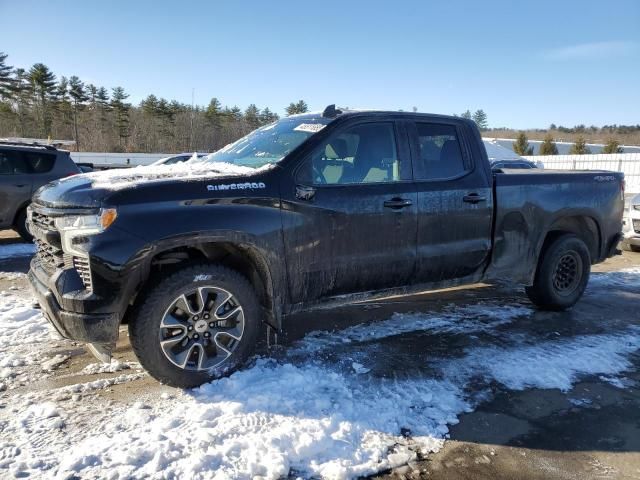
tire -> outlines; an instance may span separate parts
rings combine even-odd
[[[533,303],[544,310],[559,311],[565,310],[573,306],[582,296],[589,280],[591,261],[589,250],[583,241],[573,234],[564,234],[551,242],[543,252],[538,265],[533,285],[525,288],[527,295]]]
[[[33,237],[27,228],[27,222],[26,207],[20,211],[16,217],[14,228],[15,230],[25,242],[29,242],[29,243],[33,242]]]
[[[259,304],[254,290],[248,280],[236,271],[215,264],[200,264],[178,270],[161,281],[144,294],[129,322],[129,333],[134,352],[143,367],[158,381],[174,387],[191,388],[232,373],[243,365],[254,351],[261,326]],[[226,315],[231,315],[228,320],[220,320]]]

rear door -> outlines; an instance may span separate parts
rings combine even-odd
[[[419,283],[445,281],[481,274],[489,259],[491,246],[493,203],[490,179],[482,163],[482,158],[474,158],[472,142],[476,139],[470,136],[469,127],[454,120],[439,119],[432,121],[415,121],[408,124],[418,200],[417,264],[414,281]]]
[[[28,203],[30,199],[32,191],[32,176],[29,172],[29,168],[26,162],[22,151],[7,149],[0,149],[0,227],[5,228],[12,225],[17,211]]]
[[[285,175],[281,189],[283,216],[283,229],[290,294],[293,303],[310,301],[323,297],[396,287],[409,283],[415,267],[417,216],[417,194],[412,179],[406,130],[394,120],[360,120],[348,123],[334,132],[308,155],[290,177]]]

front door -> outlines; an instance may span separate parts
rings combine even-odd
[[[417,215],[417,194],[411,176],[406,132],[393,121],[360,121],[345,126],[334,132],[311,153],[289,180],[285,180],[282,186],[283,231],[290,293],[292,303],[307,302],[323,297],[397,287],[408,283],[415,267]]]

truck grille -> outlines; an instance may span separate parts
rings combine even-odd
[[[633,224],[633,228],[636,233],[640,233],[640,219],[634,219],[632,220]]]
[[[77,257],[73,257],[73,265],[81,279],[84,286],[86,290],[92,290],[92,282],[90,266],[88,258]]]
[[[54,220],[53,218],[43,213],[39,212],[33,209],[32,212],[31,221],[37,226],[45,230],[55,230]]]
[[[48,274],[52,275],[56,269],[63,268],[65,263],[63,251],[39,239],[34,239],[37,248],[36,255],[41,265]]]

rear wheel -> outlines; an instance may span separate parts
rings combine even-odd
[[[256,295],[249,282],[237,272],[217,265],[199,265],[180,270],[169,276],[146,294],[129,325],[130,338],[134,351],[143,367],[155,378],[161,382],[175,387],[190,388],[231,373],[240,367],[254,351],[260,327],[259,308]]]
[[[571,307],[580,299],[583,294],[589,279],[591,262],[589,250],[583,241],[573,234],[564,234],[551,242],[542,254],[535,277],[533,285],[525,289],[528,296],[532,302],[543,309],[552,310],[564,310]]]
[[[15,230],[25,242],[33,242],[33,237],[29,231],[27,227],[27,219],[26,208],[20,211],[16,217],[14,228]]]

